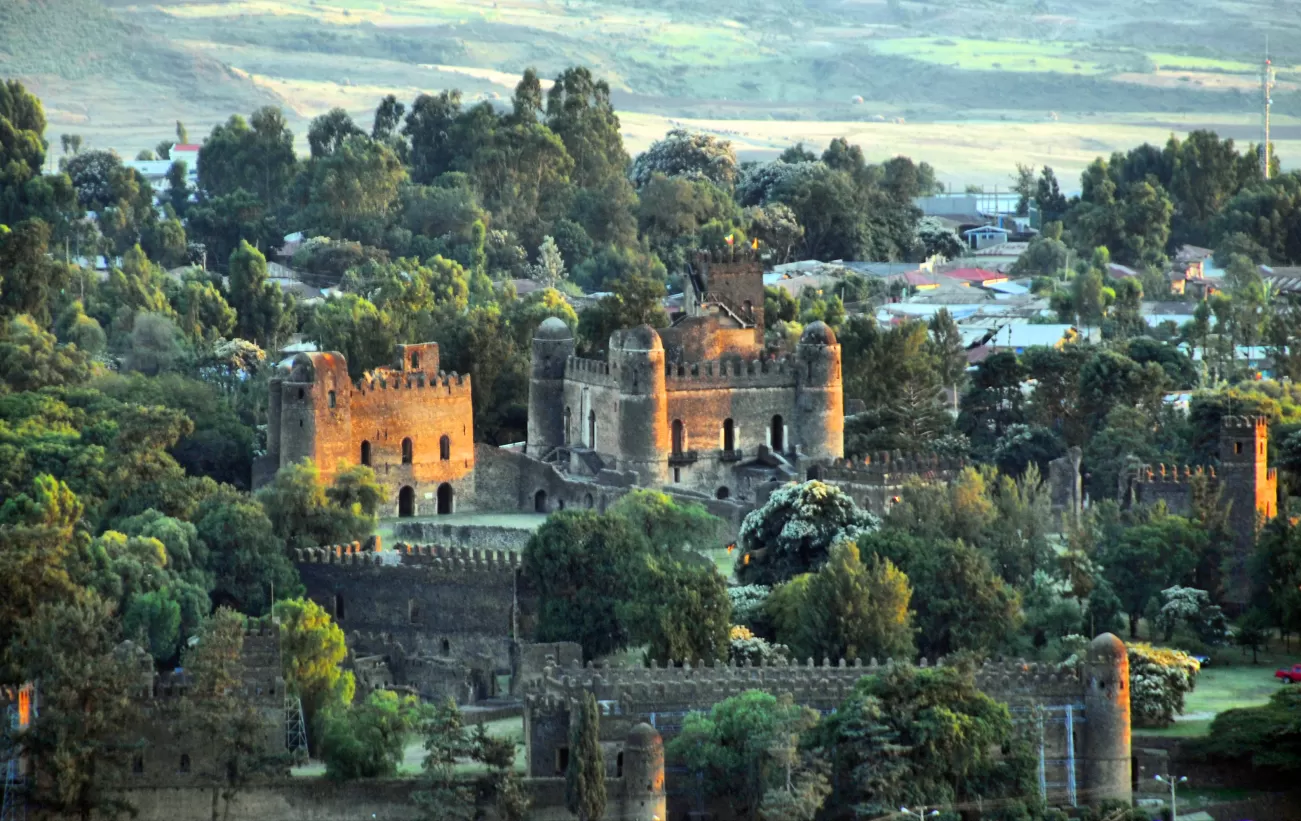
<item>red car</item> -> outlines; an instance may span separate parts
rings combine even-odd
[[[1286,683],[1301,683],[1301,663],[1288,668],[1276,670],[1275,677],[1281,679]]]

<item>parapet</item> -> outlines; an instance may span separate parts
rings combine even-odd
[[[745,264],[750,265],[761,264],[759,253],[748,246],[744,245],[740,247],[733,247],[726,249],[698,250],[693,258],[697,265],[704,265],[719,266],[729,264]]]
[[[427,388],[436,389],[439,393],[454,394],[468,393],[470,389],[470,377],[453,372],[449,374],[441,371],[436,375],[422,371],[399,371],[388,368],[378,368],[363,375],[355,384],[356,389],[363,395],[376,391],[397,390],[419,390]]]
[[[827,481],[874,485],[894,485],[912,477],[939,480],[951,478],[966,465],[965,460],[935,455],[906,455],[896,452],[880,452],[857,461],[849,458],[832,460],[831,464],[814,469],[818,476],[810,476]]]
[[[1144,465],[1139,468],[1136,481],[1147,484],[1163,483],[1170,484],[1180,484],[1190,482],[1195,478],[1205,476],[1213,480],[1217,477],[1215,467],[1196,466],[1196,467],[1159,464],[1155,466],[1149,465]]]
[[[1263,429],[1268,429],[1268,418],[1264,416],[1238,416],[1226,415],[1221,418],[1221,430],[1227,432],[1239,432],[1246,431],[1253,432]]]
[[[413,545],[398,542],[395,548],[403,566],[429,567],[451,571],[486,572],[514,572],[521,567],[520,553],[514,551],[458,547],[445,547],[434,545]]]
[[[566,361],[565,379],[586,384],[597,385],[614,386],[619,365],[604,360],[590,359],[574,356],[569,356]]]
[[[794,386],[799,364],[789,358],[744,361],[732,359],[666,365],[666,383],[669,390],[681,390],[701,384],[705,385],[742,388],[751,387]]]

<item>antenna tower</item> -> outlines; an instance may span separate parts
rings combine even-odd
[[[1265,57],[1261,75],[1262,111],[1262,127],[1261,144],[1258,148],[1263,179],[1269,180],[1271,176],[1271,158],[1270,123],[1272,100],[1272,90],[1275,84],[1275,72],[1269,55],[1267,34],[1266,41]]]

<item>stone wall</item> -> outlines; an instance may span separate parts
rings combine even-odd
[[[486,525],[462,524],[448,524],[435,521],[402,521],[395,524],[393,531],[395,538],[405,542],[443,545],[470,549],[521,552],[532,534],[531,529]]]

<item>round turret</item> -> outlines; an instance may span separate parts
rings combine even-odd
[[[636,351],[663,351],[663,346],[661,338],[657,331],[646,323],[634,328],[618,331],[611,337],[611,348],[629,352]]]
[[[1111,799],[1127,802],[1132,801],[1131,724],[1129,667],[1127,650],[1123,642],[1110,632],[1096,637],[1088,646],[1084,675],[1087,689],[1085,695],[1085,731],[1084,760],[1085,788],[1092,804]]]
[[[529,452],[540,457],[553,448],[565,444],[563,408],[564,379],[567,360],[573,355],[575,344],[572,332],[564,321],[556,317],[549,317],[538,326],[532,341],[532,355],[529,391],[529,408],[526,446]]]
[[[667,390],[665,368],[665,351],[659,334],[647,324],[615,332],[610,338],[609,361],[619,390],[617,433],[617,442],[600,436],[601,423],[597,423],[596,448],[600,454],[618,455],[621,469],[637,470],[641,484],[652,487],[664,484],[668,477],[667,455],[670,449]]]
[[[635,726],[629,733],[625,742],[623,770],[628,813],[624,816],[632,821],[665,821],[667,817],[663,741],[657,730],[648,723],[642,722]]]
[[[797,375],[797,395],[796,399],[797,423],[795,428],[797,440],[803,454],[811,459],[825,459],[842,458],[844,454],[844,407],[841,360],[841,348],[832,329],[821,321],[815,321],[805,328],[796,347]]]
[[[825,346],[838,344],[834,331],[821,320],[813,322],[806,326],[799,341],[799,345],[816,345]]]

